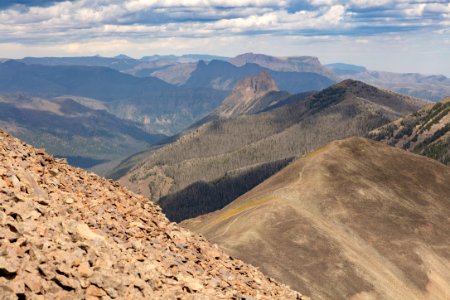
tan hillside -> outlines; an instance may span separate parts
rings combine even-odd
[[[259,267],[262,271],[316,299],[450,299],[450,181],[450,168],[433,160],[362,138],[350,138],[329,144],[301,158],[219,211],[195,219],[183,221],[184,226],[203,234],[210,240],[219,244],[229,253]]]
[[[82,170],[68,166],[64,161],[54,159],[41,150],[35,149],[0,131],[0,299],[250,299],[301,299],[299,294],[262,275],[257,269],[227,256],[223,252],[200,237],[168,221],[157,206],[141,196],[137,196],[117,184]]]
[[[434,105],[430,105],[412,114],[381,127],[370,132],[368,137],[375,140],[384,142],[390,145],[397,147],[438,160],[445,164],[450,165],[450,98],[447,98]]]
[[[350,136],[363,136],[372,130],[415,111],[428,103],[420,100],[376,88],[360,82],[348,80],[335,85],[305,99],[304,95],[294,95],[282,102],[290,104],[256,114],[244,115],[229,119],[211,121],[187,132],[171,143],[131,157],[120,165],[112,176],[134,191],[150,197],[160,203],[170,220],[179,221],[219,209],[272,175],[283,167],[294,157],[300,156],[328,143],[333,140]]]

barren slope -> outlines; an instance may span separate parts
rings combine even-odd
[[[259,299],[300,299],[300,295],[264,276],[253,267],[231,258],[199,236],[168,222],[158,207],[147,199],[133,194],[118,184],[69,166],[61,160],[55,160],[41,150],[35,149],[0,131],[0,299],[231,299],[255,297]]]
[[[334,142],[298,160],[221,210],[201,217],[183,222],[184,226],[201,233],[224,248],[227,252],[259,267],[266,273],[317,299],[450,299],[450,218],[450,168],[436,161],[379,143],[361,138],[350,138]]]

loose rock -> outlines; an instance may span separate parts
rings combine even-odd
[[[255,268],[238,260],[232,259],[203,238],[169,222],[156,204],[123,188],[117,183],[69,166],[64,160],[55,159],[39,149],[35,149],[0,131],[0,299],[16,299],[20,296],[29,299],[232,299],[250,298],[255,299],[300,299],[300,294],[266,277]]]

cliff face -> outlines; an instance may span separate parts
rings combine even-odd
[[[330,70],[322,65],[317,57],[308,56],[288,57],[277,57],[261,54],[249,53],[245,53],[230,59],[229,62],[237,66],[242,66],[249,63],[257,64],[263,67],[273,70],[277,71],[292,72],[310,72],[320,74],[328,77],[332,79],[336,79],[336,75]]]
[[[266,72],[262,72],[259,76],[253,76],[244,78],[237,82],[231,94],[226,98],[224,100],[220,107],[216,110],[215,114],[222,118],[228,118],[249,113],[256,112],[270,105],[270,103],[265,103],[266,95],[271,92],[277,92],[279,90],[275,82]]]
[[[0,299],[111,299],[173,299],[177,298],[216,299],[242,297],[300,299],[300,295],[264,276],[253,267],[231,258],[202,238],[169,222],[154,203],[130,192],[116,183],[67,165],[64,161],[55,159],[39,149],[35,149],[0,131]]]

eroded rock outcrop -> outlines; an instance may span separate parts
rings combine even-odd
[[[116,183],[67,165],[64,160],[55,159],[41,150],[35,149],[0,131],[0,299],[159,299],[221,299],[260,298],[301,299],[299,294],[261,274],[257,269],[231,258],[202,238],[168,221],[157,206],[142,196],[135,195]]]

